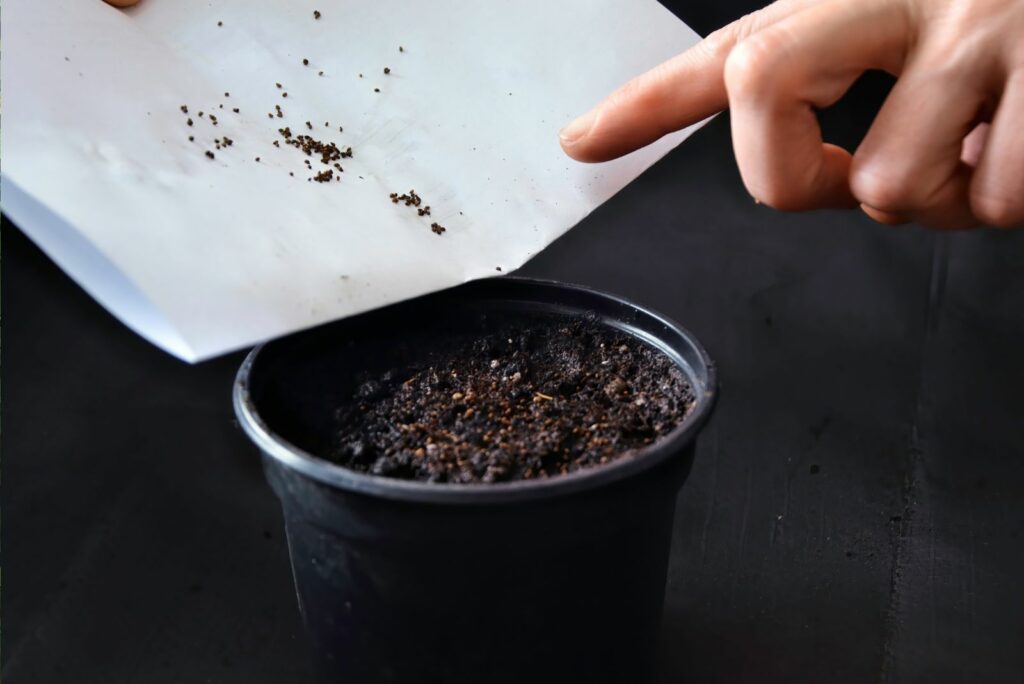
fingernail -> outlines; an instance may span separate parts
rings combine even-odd
[[[575,143],[585,136],[593,126],[596,116],[596,111],[592,110],[576,119],[560,130],[559,135],[560,140],[564,144],[570,145]]]

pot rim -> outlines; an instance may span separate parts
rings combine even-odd
[[[662,439],[606,464],[543,479],[482,484],[431,483],[378,476],[354,471],[303,450],[278,435],[263,421],[250,394],[249,385],[250,377],[263,349],[274,341],[259,345],[248,354],[237,373],[233,388],[233,406],[241,428],[263,453],[283,466],[331,487],[372,497],[412,502],[453,504],[506,503],[559,497],[600,487],[643,473],[674,456],[681,456],[685,448],[693,441],[709,417],[717,396],[717,376],[714,364],[703,347],[691,333],[673,320],[624,298],[589,287],[550,280],[508,276],[485,280],[499,280],[503,283],[544,288],[554,291],[572,291],[631,308],[639,315],[664,326],[669,333],[680,336],[695,352],[703,368],[692,368],[679,352],[679,345],[671,345],[663,339],[668,335],[656,336],[618,321],[613,317],[603,317],[603,323],[647,342],[672,359],[686,374],[697,395],[695,404],[680,424]],[[702,370],[705,377],[703,381],[697,376]]]

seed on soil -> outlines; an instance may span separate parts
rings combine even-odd
[[[336,412],[330,458],[344,467],[381,476],[438,483],[485,483],[545,478],[592,468],[632,454],[672,432],[694,405],[695,395],[684,373],[665,355],[622,332],[607,328],[595,319],[560,317],[538,325],[510,324],[473,335],[431,340],[415,339],[404,343],[422,361],[357,378],[358,387]],[[643,396],[646,402],[640,406],[626,398],[608,396],[604,389],[617,379],[627,384],[629,397]],[[603,367],[604,349],[625,345],[629,351],[615,357],[612,365]],[[512,387],[501,381],[513,368],[522,378]]]

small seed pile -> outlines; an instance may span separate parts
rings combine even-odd
[[[402,193],[392,192],[389,196],[392,203],[397,204],[402,203],[407,206],[416,208],[418,216],[431,216],[431,209],[430,205],[424,205],[421,197],[417,194],[415,190],[411,189],[408,193]],[[430,227],[435,234],[440,235],[446,231],[445,227],[433,221]]]
[[[343,149],[335,142],[319,140],[310,135],[294,135],[288,125],[277,129],[285,144],[301,151],[309,158],[319,157],[320,163],[328,168],[315,170],[309,159],[304,160],[306,168],[312,173],[306,180],[321,183],[340,180],[344,170],[339,160],[353,158],[353,149],[349,146]],[[422,204],[422,199],[413,191],[400,196],[393,192],[391,198],[394,203],[404,202],[408,206],[413,206],[420,217],[431,215],[431,206]],[[235,141],[227,135],[212,139],[213,149],[220,151],[233,146]],[[197,111],[195,117],[208,121],[211,126],[218,126],[221,122],[215,114]],[[191,117],[189,107],[183,103],[179,109],[186,118],[185,124],[192,129],[199,123]],[[269,119],[284,119],[286,113],[279,104],[273,104],[273,111],[266,112]],[[447,228],[434,221],[429,227],[435,234],[442,235]],[[280,93],[281,98],[288,98],[289,94],[282,82],[275,82],[274,86]],[[206,149],[202,152],[207,159],[215,159],[214,150]],[[301,60],[303,66],[309,66],[316,61],[304,56]],[[320,20],[323,14],[318,10],[313,10],[313,20]],[[383,66],[383,73],[386,77],[392,73],[391,66]],[[313,131],[315,127],[311,121],[305,121],[306,130]],[[230,107],[231,112],[241,115],[241,107]],[[225,110],[225,103],[218,103],[213,109]],[[280,140],[272,140],[272,146],[280,148]],[[188,135],[189,142],[196,142],[196,135]],[[231,92],[224,91],[223,98],[231,98]],[[374,87],[372,92],[381,93],[381,87]],[[398,52],[405,53],[404,46],[398,46]],[[324,76],[324,70],[318,70],[318,76]],[[343,127],[338,125],[338,132],[343,133]],[[218,21],[216,26],[223,26],[223,21]],[[257,155],[254,160],[259,163],[261,158]],[[289,172],[289,176],[294,177],[295,172]],[[330,124],[325,122],[324,127],[329,128]],[[363,78],[361,72],[358,77]]]

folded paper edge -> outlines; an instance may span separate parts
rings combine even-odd
[[[160,310],[120,268],[68,222],[43,204],[20,186],[7,174],[0,174],[0,207],[13,223],[84,290],[120,321],[149,342],[189,364],[202,360],[173,324],[162,314]]]

